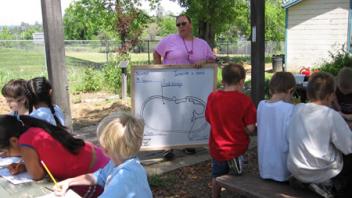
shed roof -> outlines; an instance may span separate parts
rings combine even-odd
[[[282,7],[286,9],[301,2],[303,0],[282,0]]]

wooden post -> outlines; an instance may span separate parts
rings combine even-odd
[[[121,61],[119,65],[119,69],[120,67],[122,71],[121,73],[122,77],[121,80],[121,99],[126,99],[127,97],[127,69],[129,62],[130,61]]]
[[[148,64],[152,63],[150,61],[150,41],[148,38],[147,42],[148,40],[147,44],[148,58]]]
[[[69,98],[67,78],[67,74],[65,66],[64,34],[63,27],[61,8],[61,0],[41,0],[44,34],[45,42],[46,60],[49,79],[52,85],[53,89],[54,102],[59,105],[62,109],[65,115],[65,124],[72,132],[72,122]]]
[[[251,38],[251,95],[253,101],[257,106],[260,100],[264,99],[265,69],[265,0],[250,0],[251,14],[251,27],[252,31]]]

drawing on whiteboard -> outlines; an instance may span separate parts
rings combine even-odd
[[[160,95],[154,95],[147,98],[142,104],[140,112],[140,116],[144,119],[146,131],[145,136],[164,135],[171,133],[187,133],[188,139],[192,141],[205,140],[208,138],[208,130],[206,130],[208,126],[204,116],[206,104],[202,99],[192,96],[187,96],[183,98],[179,98],[173,97],[172,98]],[[154,116],[147,116],[152,115]]]

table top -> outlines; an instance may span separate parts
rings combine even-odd
[[[32,198],[40,196],[47,194],[51,192],[46,188],[44,187],[47,187],[51,189],[53,188],[53,183],[49,182],[49,180],[48,179],[44,179],[40,181],[36,181],[28,183],[19,184],[15,185],[11,183],[5,179],[1,177],[0,178],[0,197],[3,198],[20,198],[18,197],[25,198]]]

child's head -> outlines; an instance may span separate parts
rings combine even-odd
[[[98,126],[97,133],[99,141],[101,145],[106,151],[109,156],[113,159],[117,158],[121,160],[125,160],[136,155],[138,152],[142,144],[143,136],[144,124],[142,120],[136,118],[130,114],[125,112],[120,112],[109,116],[103,119]]]
[[[26,85],[27,81],[22,79],[14,79],[16,80],[11,80],[5,84],[3,88],[2,89],[2,95],[5,97],[8,104],[12,112],[26,111],[28,110],[28,106],[25,93],[26,93]]]
[[[13,143],[13,139],[18,139],[21,134],[25,132],[25,131],[29,128],[25,126],[15,117],[17,116],[5,115],[0,115],[0,149],[8,149],[8,148],[16,146],[16,143]]]
[[[40,103],[44,103],[48,105],[52,104],[51,97],[52,88],[50,82],[44,77],[37,77],[32,79],[27,82],[27,87],[30,93],[27,97],[28,97],[30,104],[35,106],[39,104]]]
[[[307,95],[309,100],[313,102],[318,101],[330,100],[328,102],[333,99],[333,95],[335,91],[335,85],[334,78],[331,74],[324,72],[318,72],[310,76],[307,88]]]
[[[352,68],[344,67],[339,72],[337,78],[337,85],[340,90],[341,91],[346,94],[348,94],[352,93]]]
[[[269,89],[271,94],[288,93],[289,93],[294,89],[296,85],[294,76],[289,72],[276,72],[272,77],[269,84]]]
[[[236,85],[242,82],[243,83],[246,75],[245,70],[243,66],[239,64],[230,63],[230,64],[225,66],[222,70],[222,80],[225,86]]]
[[[44,105],[49,108],[56,122],[57,127],[58,126],[62,126],[61,122],[59,120],[55,114],[55,111],[51,96],[52,94],[52,88],[50,82],[44,77],[37,77],[32,79],[27,82],[28,93],[27,96],[29,103],[29,112],[31,112],[33,107],[37,108]]]

